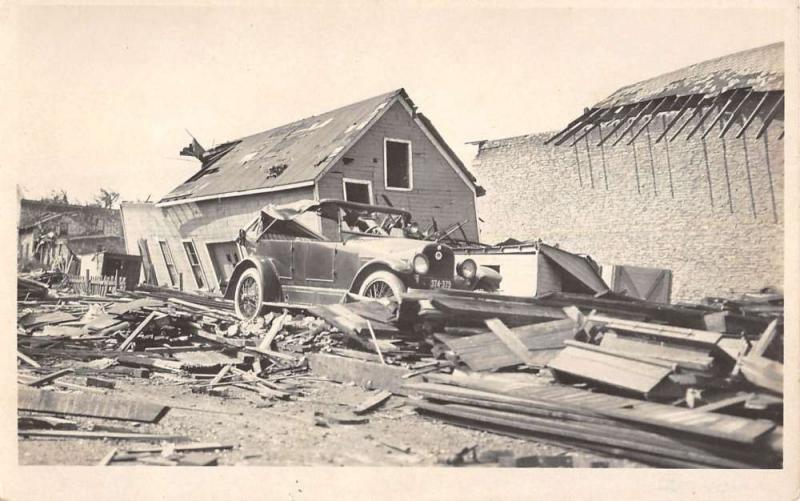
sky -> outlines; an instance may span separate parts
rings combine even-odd
[[[200,162],[177,154],[190,140],[187,129],[207,147],[403,87],[468,166],[476,149],[464,143],[558,129],[617,88],[700,61],[785,39],[782,11],[763,8],[700,9],[687,7],[649,8],[558,7],[524,3],[354,2],[285,2],[233,7],[174,6],[28,6],[0,12],[0,23],[13,28],[4,36],[13,64],[6,68],[12,101],[10,134],[0,166],[14,170],[25,197],[38,198],[53,190],[65,190],[72,200],[89,201],[102,188],[118,191],[124,200],[156,200],[197,171]]]

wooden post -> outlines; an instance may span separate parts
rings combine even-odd
[[[88,268],[86,271],[86,294],[89,295],[90,295],[90,286],[91,282],[90,275],[90,271]]]
[[[179,289],[182,293],[183,289],[183,273],[181,272],[179,272]]]

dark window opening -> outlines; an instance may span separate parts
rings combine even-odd
[[[166,242],[162,241],[159,243],[165,263],[170,279],[171,285],[176,285],[178,281],[178,276],[170,250]]]
[[[194,244],[191,242],[184,242],[183,244],[196,284],[198,288],[205,288],[205,278]]]
[[[344,181],[345,200],[360,203],[371,204],[369,185],[365,183],[361,183]]]
[[[411,189],[411,160],[410,143],[388,140],[385,141],[386,180],[386,188]]]

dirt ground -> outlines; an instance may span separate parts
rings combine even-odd
[[[296,379],[304,386],[301,396],[289,401],[263,401],[258,394],[231,387],[226,397],[192,393],[177,377],[155,373],[148,379],[118,377],[116,387],[102,391],[111,396],[140,399],[171,406],[170,410],[158,424],[141,424],[123,421],[69,417],[83,429],[124,431],[181,435],[193,442],[217,442],[234,444],[234,449],[227,451],[202,453],[208,457],[218,457],[218,465],[343,466],[416,466],[443,465],[446,458],[469,446],[477,446],[477,455],[494,450],[510,450],[517,456],[570,456],[575,467],[629,467],[644,466],[637,463],[456,426],[417,413],[405,403],[405,398],[394,396],[379,409],[364,415],[369,421],[361,424],[341,424],[329,422],[326,427],[315,424],[315,413],[352,416],[350,409],[367,398],[371,393],[357,386],[315,379]],[[19,438],[19,465],[95,465],[115,446],[121,450],[146,446],[147,442],[70,439]],[[137,462],[115,462],[110,466],[130,466]],[[479,466],[497,466],[482,462]]]

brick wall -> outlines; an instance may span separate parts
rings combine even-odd
[[[440,229],[455,223],[467,220],[463,228],[469,239],[477,240],[478,230],[473,192],[457,174],[400,103],[395,103],[359,140],[344,156],[349,159],[347,164],[341,159],[319,182],[319,198],[343,198],[343,177],[371,181],[374,204],[384,205],[383,194],[387,196],[394,206],[408,209],[423,230],[431,224],[431,217],[435,218]],[[413,191],[385,190],[384,171],[384,138],[400,139],[410,141],[412,145]],[[331,230],[324,228],[326,236],[330,236]]]
[[[626,145],[630,135],[615,146],[596,147],[600,130],[596,130],[574,147],[542,144],[553,132],[483,142],[471,168],[486,188],[487,196],[478,199],[482,241],[496,242],[510,236],[520,239],[540,238],[574,252],[591,254],[598,262],[670,268],[674,271],[673,300],[698,300],[707,295],[739,293],[769,286],[783,286],[783,140],[778,138],[784,122],[776,120],[758,141],[754,137],[761,124],[758,118],[748,129],[743,139],[734,137],[739,128],[737,124],[720,140],[718,125],[703,141],[699,133],[685,140],[695,121],[673,142],[655,142],[669,116],[657,118],[631,145]]]

